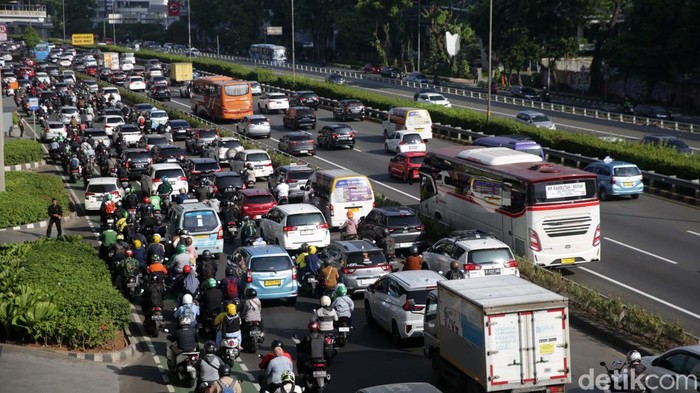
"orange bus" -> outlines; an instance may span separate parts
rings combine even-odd
[[[224,76],[212,76],[195,79],[192,83],[191,90],[191,109],[193,113],[199,116],[210,118],[214,120],[239,120],[248,115],[253,115],[253,98],[249,82]]]

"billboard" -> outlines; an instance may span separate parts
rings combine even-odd
[[[94,35],[92,34],[73,34],[71,38],[72,44],[73,45],[94,45]]]

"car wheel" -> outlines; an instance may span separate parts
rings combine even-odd
[[[365,315],[366,321],[368,325],[372,326],[376,325],[376,322],[374,318],[368,301],[365,301],[364,306],[365,304]]]
[[[409,181],[409,180],[408,176],[406,172],[405,171],[402,175],[402,182],[404,183],[408,183]]]
[[[389,153],[388,145],[385,143],[384,148],[385,153]]]
[[[605,188],[601,188],[599,193],[600,199],[600,200],[607,201],[609,198],[609,196]]]
[[[391,333],[392,341],[397,347],[401,347],[404,341],[404,339],[400,336],[398,328],[396,321],[392,321],[392,331]]]

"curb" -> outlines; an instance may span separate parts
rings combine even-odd
[[[624,353],[634,349],[638,351],[644,356],[655,355],[658,351],[637,342],[630,334],[618,329],[609,328],[585,314],[575,311],[569,307],[569,316],[571,325],[591,336],[598,338],[614,347]]]
[[[45,221],[36,222],[22,225],[9,228],[0,228],[0,232],[9,231],[15,231],[32,229],[41,228],[45,228],[48,226],[49,220],[43,220]],[[70,215],[63,217],[61,222],[64,223],[74,219],[78,216],[76,211],[72,211]]]
[[[36,169],[41,166],[47,165],[47,162],[44,160],[36,162],[28,163],[10,166],[5,166],[4,169],[6,171],[19,171]]]

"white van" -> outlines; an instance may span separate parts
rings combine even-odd
[[[432,139],[432,121],[429,112],[424,109],[405,107],[399,107],[390,109],[382,122],[384,139],[387,139],[389,135],[396,131],[404,130],[417,132],[421,134],[423,140],[427,140]]]
[[[219,254],[223,253],[224,249],[223,228],[217,212],[215,209],[203,203],[193,200],[180,204],[173,204],[168,216],[168,235],[171,237],[176,236],[181,230],[185,229],[189,231],[193,239],[193,243],[200,256],[206,249],[213,254]]]
[[[334,228],[341,226],[347,219],[346,215],[348,211],[352,211],[357,219],[367,215],[373,209],[375,200],[372,187],[367,177],[348,170],[338,169],[331,170],[319,170],[312,174],[307,182],[306,190],[310,190],[308,203],[317,207],[324,215],[329,225]]]

